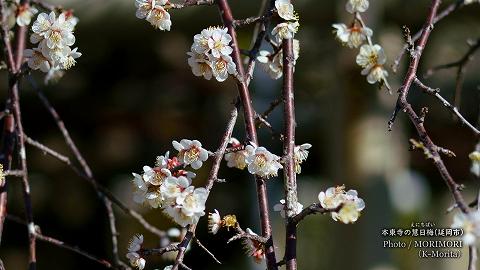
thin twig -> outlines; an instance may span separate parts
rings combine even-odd
[[[424,92],[428,94],[433,96],[442,103],[444,107],[448,110],[455,116],[459,119],[462,124],[466,126],[473,132],[475,136],[479,137],[480,135],[480,131],[476,128],[469,122],[465,118],[459,111],[456,107],[452,106],[447,100],[440,95],[440,91],[438,88],[436,89],[429,87],[424,84],[417,78],[415,78],[414,81]]]
[[[37,225],[34,232],[38,240],[46,242],[64,249],[72,251],[78,254],[98,263],[109,269],[118,269],[113,267],[111,263],[106,260],[99,258],[83,250],[76,246],[70,245],[62,241],[52,237],[43,234]],[[10,215],[7,215],[7,220],[9,220],[22,225],[28,226],[28,223],[18,217]]]
[[[432,25],[436,24],[437,23],[449,15],[453,12],[459,9],[465,5],[465,0],[456,0],[456,1],[452,3],[436,15],[431,21]],[[401,51],[397,57],[396,58],[392,66],[392,69],[394,73],[396,73],[398,69],[400,62],[403,57],[409,46],[409,44],[405,43]],[[423,32],[423,28],[415,34],[412,38],[413,42],[417,41],[421,36]]]
[[[411,86],[414,82],[417,75],[416,74],[423,50],[427,44],[428,39],[433,27],[433,25],[441,0],[432,0],[431,7],[420,37],[416,46],[416,53],[411,55],[410,65],[401,88],[400,88],[396,106],[389,123],[389,129],[392,126],[396,116],[399,111],[405,112],[417,131],[420,140],[424,146],[432,156],[431,158],[438,171],[448,186],[458,207],[465,213],[469,212],[468,206],[467,206],[459,189],[460,185],[455,182],[445,165],[440,155],[438,146],[435,145],[429,136],[420,118],[407,100],[407,96]]]

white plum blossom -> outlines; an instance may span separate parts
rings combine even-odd
[[[144,172],[143,177],[144,180],[152,185],[156,186],[160,186],[163,182],[163,181],[169,177],[171,177],[171,171],[165,168],[160,168],[158,167],[152,168],[148,166],[144,166],[143,168]]]
[[[269,52],[264,50],[260,50],[259,55],[258,54],[257,59],[262,67],[272,79],[280,79],[283,75],[283,50],[280,50],[277,54],[273,55]],[[297,39],[293,39],[293,43],[294,65],[299,57],[300,49],[300,44]]]
[[[214,213],[209,213],[208,218],[208,232],[215,235],[219,230],[222,226],[222,220],[220,215],[217,209],[214,209]]]
[[[367,0],[348,0],[345,7],[347,11],[348,12],[354,14],[352,13],[359,12],[365,12],[369,7],[369,1]]]
[[[165,269],[162,270],[172,270],[173,269],[173,265],[169,265],[163,268]]]
[[[42,53],[41,49],[37,48],[32,48],[34,49],[27,49],[24,51],[24,55],[27,60],[28,67],[33,70],[37,70],[39,69],[43,72],[48,72],[51,68],[50,64],[49,59],[45,57]]]
[[[76,39],[73,32],[78,20],[71,11],[62,12],[57,16],[53,10],[50,14],[42,13],[39,14],[31,27],[33,32],[30,36],[30,42],[33,44],[38,44],[36,48],[30,49],[26,49],[24,52],[29,68],[47,73],[45,80],[46,83],[59,80],[64,75],[64,70],[68,70],[76,64],[76,59],[82,55],[77,48],[72,49]]]
[[[190,165],[194,169],[198,169],[202,167],[203,162],[207,160],[209,155],[207,150],[203,148],[201,143],[197,140],[182,139],[180,142],[174,141],[172,143],[173,147],[178,151],[178,158],[182,163],[186,165]]]
[[[275,6],[277,10],[279,16],[283,19],[288,21],[291,20],[298,20],[298,18],[295,14],[293,5],[290,2],[290,0],[276,0],[275,2]]]
[[[285,22],[281,23],[274,27],[271,34],[274,36],[276,41],[280,43],[284,39],[292,39],[297,32],[299,27],[299,25],[298,21],[295,21],[291,22]]]
[[[16,22],[18,26],[28,26],[31,22],[32,17],[39,12],[38,11],[38,10],[28,4],[23,4],[18,7],[17,14]]]
[[[248,164],[248,171],[252,174],[262,177],[268,178],[272,176],[277,176],[279,168],[280,169],[284,167],[279,163],[280,157],[271,153],[267,149],[263,147],[259,147],[252,143],[246,147],[246,151],[250,154],[246,159],[246,163]]]
[[[224,157],[227,162],[227,166],[231,168],[237,168],[241,170],[242,170],[247,166],[246,159],[249,154],[248,154],[247,150],[244,149],[242,150],[235,151],[225,154],[225,157]],[[235,138],[232,137],[229,142],[232,148],[237,148],[242,146],[239,141]]]
[[[75,59],[79,58],[82,54],[76,50],[78,50],[78,48],[70,49],[70,47],[66,47],[66,52],[64,53],[64,57],[61,58],[61,62],[63,66],[64,69],[67,70],[76,65],[76,61]]]
[[[221,82],[225,81],[228,77],[229,73],[231,75],[236,75],[237,73],[236,66],[232,59],[229,55],[220,55],[220,57],[216,58],[211,55],[210,54],[209,59],[211,64],[212,72],[217,81]]]
[[[476,240],[480,235],[480,213],[477,209],[477,211],[468,213],[459,212],[455,214],[451,228],[458,228],[463,230],[463,234],[462,239],[464,244],[470,246],[475,244]]]
[[[200,34],[196,34],[194,37],[194,43],[193,43],[191,48],[192,52],[194,52],[198,54],[204,54],[208,52],[211,49],[209,44],[210,44],[214,41],[210,42],[209,41],[212,37],[213,32],[219,29],[215,28],[209,27],[211,28],[203,29]]]
[[[222,82],[226,80],[229,75],[237,75],[236,65],[230,55],[232,54],[233,49],[230,45],[232,38],[227,28],[215,27],[209,27],[209,28],[202,30],[201,33],[194,36],[194,40],[190,52],[187,52],[188,57],[188,63],[191,68],[194,75],[199,77],[202,76],[209,81],[214,76],[217,81]]]
[[[358,26],[354,24],[350,27],[348,27],[342,23],[332,24],[333,28],[335,28],[334,32],[338,40],[342,42],[342,44],[346,45],[350,48],[356,48],[363,44],[367,39],[372,36],[373,32],[370,28]]]
[[[330,210],[334,210],[339,207],[341,207],[338,212],[332,211],[331,214],[333,220],[347,224],[356,222],[360,216],[360,212],[365,208],[365,204],[363,199],[359,198],[356,190],[349,190],[345,192],[345,186],[338,186],[329,188],[324,192],[323,191],[319,193],[318,197],[321,206],[325,209]]]
[[[311,144],[307,143],[297,146],[295,146],[294,150],[294,154],[295,172],[298,174],[302,173],[301,172],[301,163],[303,163],[308,157],[309,152],[308,151],[312,146]]]
[[[136,17],[140,19],[146,19],[154,28],[162,30],[170,31],[172,23],[170,19],[170,15],[165,8],[168,1],[166,0],[136,0],[135,5],[137,8]]]
[[[167,200],[173,200],[175,201],[177,197],[181,195],[183,191],[187,189],[190,185],[191,184],[191,180],[186,177],[182,176],[178,177],[169,176],[165,181],[160,188],[160,191],[163,197]]]
[[[165,212],[178,224],[183,227],[184,227],[190,224],[196,224],[201,216],[205,215],[205,206],[206,200],[208,196],[208,191],[204,188],[198,188],[194,189],[194,187],[190,186],[182,192],[182,194],[177,197],[175,204],[170,205],[165,208]]]
[[[335,221],[339,221],[345,224],[353,223],[357,221],[360,215],[360,212],[365,208],[365,204],[363,199],[359,198],[356,190],[349,190],[343,195],[344,199],[342,208],[337,212],[332,212],[332,217]]]
[[[216,29],[212,29],[212,33],[210,38],[208,40],[208,47],[211,51],[211,55],[215,58],[220,58],[220,56],[226,56],[230,55],[233,51],[233,49],[229,45],[232,40],[232,38],[228,32],[227,28],[214,28]]]
[[[470,152],[469,157],[472,163],[470,169],[471,173],[478,177],[480,177],[480,153],[479,151],[475,151],[471,153]]]
[[[280,212],[281,217],[284,218],[286,217],[286,201],[283,199],[281,199],[278,204],[274,205],[274,211],[279,212]],[[299,214],[303,209],[303,205],[300,203],[298,201],[294,210],[294,214]]]
[[[203,76],[205,79],[209,80],[211,79],[213,74],[211,64],[207,55],[194,52],[187,52],[187,56],[189,54],[188,63],[192,70],[192,72],[195,76],[199,77]]]
[[[130,262],[131,266],[138,268],[140,270],[144,269],[146,261],[144,258],[143,259],[139,253],[139,252],[142,248],[143,242],[143,235],[139,234],[136,234],[130,241],[128,248],[128,252],[126,255]]]
[[[322,207],[329,210],[335,209],[341,205],[344,199],[344,189],[343,185],[338,187],[332,187],[328,188],[325,192],[321,191],[318,196],[319,201]]]
[[[370,84],[374,84],[376,82],[386,82],[386,77],[388,76],[388,72],[385,70],[384,65],[386,62],[386,57],[383,48],[379,45],[371,45],[365,44],[360,47],[360,51],[356,58],[357,64],[361,66],[363,69],[361,73],[363,75],[367,75],[367,80]]]

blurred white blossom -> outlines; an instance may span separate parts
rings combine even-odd
[[[282,40],[287,39],[292,39],[297,32],[299,27],[299,25],[298,21],[294,21],[292,22],[285,22],[281,23],[274,27],[271,33],[272,35],[278,43],[282,42]]]
[[[356,48],[363,44],[367,39],[367,38],[372,36],[373,32],[370,28],[366,27],[362,27],[355,24],[350,27],[342,23],[338,23],[331,25],[335,28],[334,32],[337,38],[342,44],[346,45],[350,48]]]
[[[471,164],[470,170],[472,174],[473,174],[477,177],[480,177],[480,153],[479,151],[475,151],[471,153],[470,152],[469,157],[472,163]]]
[[[348,12],[350,13],[361,12],[365,12],[369,7],[369,1],[367,0],[348,0],[345,7]]]
[[[138,268],[140,270],[144,269],[146,261],[144,258],[143,259],[139,253],[139,252],[142,248],[143,242],[143,235],[139,234],[136,234],[130,241],[128,248],[128,252],[126,255],[130,262],[131,266]]]
[[[275,2],[275,6],[277,10],[279,17],[280,17],[285,20],[289,21],[290,20],[298,20],[298,18],[295,14],[293,5],[291,4],[290,0],[276,0]]]
[[[480,213],[477,209],[477,211],[471,212],[466,214],[462,212],[457,212],[454,217],[453,222],[451,226],[453,228],[458,228],[463,230],[463,234],[462,238],[464,245],[474,245],[477,239],[480,235]]]

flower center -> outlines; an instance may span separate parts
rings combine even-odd
[[[263,154],[259,154],[255,156],[255,158],[254,162],[259,168],[263,168],[265,167],[267,163],[267,159],[265,155]]]
[[[200,153],[200,149],[198,149],[198,148],[194,146],[187,151],[186,150],[185,157],[191,162],[196,161],[199,157]]]
[[[217,61],[215,65],[216,69],[219,70],[224,70],[226,67],[226,62],[224,61]]]

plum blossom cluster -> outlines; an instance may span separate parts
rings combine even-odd
[[[251,142],[250,144],[245,147],[235,138],[232,137],[229,143],[233,152],[226,153],[224,158],[227,162],[227,166],[231,168],[236,168],[242,170],[247,168],[250,173],[258,176],[267,178],[278,175],[278,170],[284,168],[280,162],[280,157],[271,153],[264,147],[259,147],[255,144]],[[308,150],[313,146],[307,143],[295,147],[294,152],[295,170],[297,174],[301,174],[301,165],[308,157]]]
[[[477,211],[467,213],[459,212],[456,213],[453,219],[452,228],[458,228],[463,230],[463,234],[462,239],[464,244],[471,246],[475,244],[477,239],[480,235],[480,213],[477,209]]]
[[[320,204],[323,208],[328,210],[332,210],[331,215],[333,220],[341,222],[345,224],[353,223],[357,221],[360,216],[361,211],[365,208],[365,204],[363,199],[359,198],[356,190],[351,190],[345,191],[345,186],[329,187],[325,192],[323,191],[319,193],[318,197]]]
[[[129,261],[131,266],[134,267],[138,268],[140,270],[144,269],[146,262],[146,260],[141,256],[141,252],[144,239],[143,235],[139,234],[137,234],[131,239],[128,248],[128,252],[126,256]]]
[[[136,13],[136,17],[140,19],[144,19],[151,24],[154,28],[162,30],[170,31],[172,23],[170,19],[170,15],[168,12],[169,7],[168,0],[135,0],[135,5],[137,9]]]
[[[38,47],[31,49],[26,49],[24,53],[29,68],[33,70],[40,70],[47,73],[46,82],[60,79],[65,71],[76,65],[76,59],[82,55],[77,48],[72,48],[75,42],[74,30],[78,20],[71,11],[62,12],[57,16],[53,11],[49,14],[43,13],[39,14],[32,26],[32,33],[30,37],[30,42]]]
[[[214,76],[217,81],[221,82],[225,81],[229,75],[237,76],[237,72],[236,65],[230,55],[234,51],[230,45],[232,38],[227,28],[219,27],[209,27],[209,28],[202,30],[201,33],[194,36],[194,41],[191,47],[191,51],[186,54],[189,56],[188,63],[191,68],[194,75],[209,80]]]
[[[282,77],[283,73],[283,52],[281,44],[284,39],[293,39],[294,66],[299,56],[300,48],[299,40],[293,38],[298,31],[299,25],[299,16],[295,13],[293,5],[290,2],[290,0],[275,0],[275,7],[279,16],[282,20],[272,31],[273,40],[269,41],[273,48],[273,53],[266,50],[261,50],[256,58],[260,65],[271,78],[276,80]]]
[[[346,11],[353,14],[353,21],[348,25],[341,23],[332,24],[337,39],[344,45],[350,48],[360,48],[359,52],[356,58],[356,62],[362,69],[361,74],[367,77],[367,82],[371,84],[380,83],[380,86],[384,86],[388,89],[390,89],[387,79],[388,75],[385,65],[387,60],[383,48],[377,44],[373,44],[372,39],[373,31],[364,24],[361,14],[367,10],[369,6],[369,0],[348,0],[345,7]]]
[[[295,13],[293,5],[290,2],[290,0],[275,0],[275,7],[279,16],[283,21],[274,27],[271,33],[275,40],[279,43],[281,43],[283,39],[292,39],[298,31],[299,25],[299,21],[298,23],[299,18],[297,14]]]
[[[184,227],[190,224],[196,224],[201,216],[205,215],[205,203],[209,192],[204,188],[196,188],[192,185],[192,179],[197,175],[185,169],[189,166],[194,169],[199,169],[209,156],[209,152],[203,148],[201,143],[196,140],[183,139],[179,142],[173,140],[172,145],[178,152],[177,156],[169,157],[169,151],[163,156],[158,156],[154,167],[144,166],[142,175],[133,172],[134,194],[134,201],[138,203],[148,205],[153,208],[160,208],[179,225]]]

